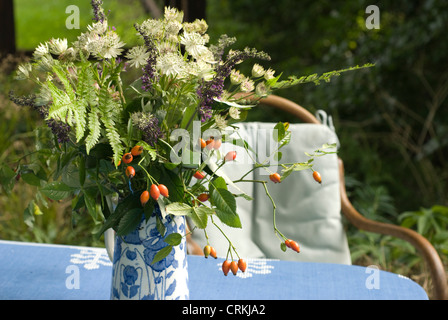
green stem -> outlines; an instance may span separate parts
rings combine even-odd
[[[276,224],[276,205],[274,201],[267,188],[267,183],[265,182],[263,182],[263,186],[265,190],[266,194],[269,198],[270,199],[273,206],[273,227],[275,232],[277,236],[280,235],[283,239],[283,240],[279,238],[281,241],[282,242],[287,239],[280,231],[277,227]]]
[[[232,248],[239,259],[240,257],[236,249],[229,238],[227,236],[223,230],[215,223],[212,216],[210,216],[211,221],[216,228],[218,228],[218,229],[227,240],[229,244],[229,248],[228,252],[229,254],[229,251],[233,261],[233,258],[231,250]],[[228,257],[228,254],[227,255]]]

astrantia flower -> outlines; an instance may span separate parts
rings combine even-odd
[[[237,70],[232,70],[230,76],[231,83],[234,85],[237,85],[241,83],[245,78],[246,77]]]
[[[269,80],[274,78],[275,71],[270,68],[265,72],[264,77],[267,80]]]
[[[212,80],[212,79],[215,74],[214,68],[209,64],[204,61],[199,60],[201,61],[193,61],[188,64],[187,68],[187,72],[190,74],[206,81],[208,81]]]
[[[67,50],[68,46],[67,43],[67,39],[56,39],[52,38],[48,43],[50,52],[56,55],[59,55],[63,53]]]
[[[214,116],[215,123],[218,128],[223,131],[227,128],[227,120],[226,122],[225,117],[218,114]]]
[[[255,91],[258,96],[262,97],[267,96],[268,92],[268,89],[265,83],[264,82],[260,82],[256,87]]]
[[[102,59],[106,59],[115,58],[120,55],[123,50],[125,43],[121,41],[118,35],[114,31],[110,30],[104,36],[100,36],[96,34],[91,34],[88,39],[88,43],[87,46],[92,54],[98,58]]]
[[[165,20],[170,21],[176,21],[182,24],[184,12],[178,10],[177,8],[165,7],[164,14]]]
[[[122,50],[123,51],[122,47],[126,44],[125,43],[121,41],[117,33],[113,32],[114,31],[109,31],[106,35],[104,40],[104,44],[102,52],[102,56],[107,59],[110,58],[114,58],[121,54]]]
[[[206,41],[199,33],[193,32],[184,32],[184,33],[181,37],[181,44],[185,45],[185,49],[192,57],[197,58],[201,56],[203,54],[208,50],[205,46]]]
[[[230,107],[229,110],[229,114],[231,118],[236,119],[240,119],[240,110],[238,108],[234,107]]]
[[[198,19],[193,22],[189,23],[189,22],[184,23],[184,30],[187,32],[196,32],[202,35],[204,35],[208,28],[208,26],[207,22],[203,19],[200,20]]]
[[[18,70],[17,70],[15,79],[20,80],[24,80],[29,78],[29,75],[32,70],[32,65],[29,63],[25,63],[18,66]]]
[[[177,53],[167,53],[166,55],[160,56],[157,59],[156,68],[163,74],[169,76],[178,76],[183,77],[185,74],[186,68],[185,62],[181,56]]]
[[[39,59],[43,56],[49,53],[48,43],[41,43],[35,50],[33,54],[34,59]]]
[[[164,33],[164,29],[162,21],[153,19],[148,19],[144,21],[139,25],[137,23],[135,26],[136,28],[142,36],[146,36],[150,37],[154,39],[161,39]]]
[[[250,92],[254,90],[255,88],[254,82],[251,80],[247,78],[246,79],[245,78],[241,84],[240,83],[240,88],[242,92]]]
[[[179,32],[182,28],[182,24],[180,22],[176,21],[168,21],[165,26],[165,31],[167,35],[177,36]]]
[[[37,69],[44,72],[51,72],[54,64],[54,60],[52,56],[49,54],[45,54],[47,55],[42,56],[37,65]]]
[[[255,63],[252,69],[252,76],[256,78],[262,77],[265,73],[266,72],[264,68],[260,65]]]
[[[99,21],[95,23],[92,25],[90,25],[87,27],[89,31],[97,34],[100,35],[104,34],[107,30],[108,28],[108,24],[107,20],[102,20],[104,21]]]
[[[149,54],[144,46],[136,46],[132,48],[131,48],[126,55],[126,58],[130,60],[129,61],[130,66],[137,68],[146,64],[148,57],[149,59]]]

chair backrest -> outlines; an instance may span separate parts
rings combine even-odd
[[[296,240],[301,247],[301,253],[298,254],[290,250],[283,252],[280,248],[280,241],[276,236],[273,229],[273,219],[272,204],[261,184],[242,182],[235,184],[242,190],[230,190],[237,194],[243,191],[254,199],[237,198],[237,206],[243,229],[237,229],[219,225],[235,245],[240,256],[248,258],[268,258],[289,260],[351,264],[350,254],[340,212],[341,208],[339,185],[339,170],[337,154],[314,158],[314,168],[321,173],[323,181],[321,185],[314,181],[310,170],[295,172],[279,184],[275,184],[269,181],[269,172],[260,167],[244,178],[248,180],[267,180],[269,192],[276,203],[276,226],[286,237]],[[310,123],[290,124],[291,142],[282,149],[283,157],[279,163],[302,162],[308,160],[307,152],[311,153],[326,143],[339,143],[336,134],[327,126],[320,123],[311,113],[304,113]],[[271,140],[274,123],[240,123],[239,135],[261,156],[270,154],[272,144]],[[247,156],[243,156],[246,152],[243,148],[227,143],[222,146],[223,151],[236,150],[238,155],[237,160],[222,167],[222,172],[233,180],[237,180],[255,166]],[[225,256],[229,245],[215,226],[209,225],[206,230],[212,246],[216,248],[219,255]],[[197,229],[192,237],[201,247],[206,243],[204,233]],[[271,172],[281,172],[282,166],[269,166]],[[274,158],[270,157],[271,164],[275,164]]]

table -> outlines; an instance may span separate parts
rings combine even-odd
[[[285,300],[302,299],[325,300],[365,300],[376,299],[385,300],[398,299],[427,300],[428,296],[421,286],[408,278],[372,267],[323,263],[296,262],[264,259],[248,259],[248,268],[244,274],[240,272],[235,276],[230,273],[226,278],[221,271],[222,258],[214,259],[188,255],[190,300]],[[0,299],[5,300],[108,300],[111,282],[112,265],[104,248],[97,248],[4,241],[0,240]]]

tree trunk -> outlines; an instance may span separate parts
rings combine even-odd
[[[205,19],[206,15],[206,0],[165,0],[165,6],[174,7],[184,12],[184,21],[191,22],[197,19]]]
[[[13,4],[13,0],[0,0],[0,29],[2,34],[0,42],[0,54],[6,54],[10,53],[13,54],[16,52],[15,37],[14,15]]]

